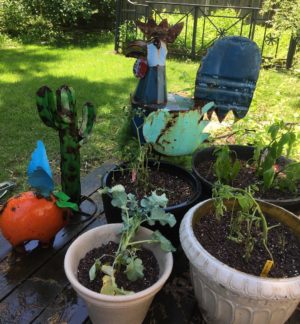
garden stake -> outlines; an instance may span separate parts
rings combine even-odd
[[[62,191],[66,193],[71,199],[71,201],[79,204],[81,196],[80,171],[80,147],[86,140],[92,129],[96,115],[94,106],[88,102],[83,107],[82,121],[80,127],[78,125],[75,92],[71,87],[63,84],[56,92],[56,105],[55,102],[55,96],[51,89],[46,86],[41,87],[37,92],[37,107],[40,118],[44,122],[46,126],[51,127],[58,131],[59,135],[61,160],[61,181]]]

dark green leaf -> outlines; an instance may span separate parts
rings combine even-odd
[[[140,258],[136,258],[132,257],[127,259],[127,266],[125,272],[127,276],[127,278],[131,281],[135,281],[140,278],[143,278],[144,276],[144,272],[143,274],[144,267]]]
[[[157,230],[151,236],[152,239],[159,242],[161,249],[166,252],[173,252],[177,250],[175,248],[170,241],[166,238]]]
[[[54,191],[53,194],[58,200],[63,201],[69,201],[70,199],[70,197],[66,194],[64,192]]]
[[[273,166],[271,168],[267,170],[263,173],[264,187],[266,188],[270,188],[272,185],[274,178],[275,174]]]
[[[77,204],[75,203],[70,202],[66,201],[62,201],[58,200],[57,202],[56,200],[56,205],[61,208],[69,208],[75,211],[79,211],[79,208]]]

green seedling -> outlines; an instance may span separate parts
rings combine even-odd
[[[134,281],[144,276],[144,268],[141,259],[137,257],[136,253],[142,244],[151,244],[155,243],[159,244],[162,250],[166,252],[171,252],[176,250],[169,240],[164,237],[158,230],[154,232],[148,240],[136,241],[134,239],[136,234],[142,224],[147,223],[153,226],[157,221],[162,225],[168,225],[172,227],[177,223],[174,215],[165,212],[164,208],[166,208],[168,200],[165,194],[159,195],[154,192],[149,196],[143,198],[139,203],[134,194],[127,194],[123,185],[117,185],[111,188],[105,188],[99,191],[101,194],[110,193],[112,196],[112,206],[122,209],[122,219],[123,225],[121,233],[121,237],[117,251],[114,257],[113,265],[109,265],[101,263],[101,259],[97,259],[91,268],[89,273],[91,281],[95,279],[99,271],[105,274],[103,278],[103,284],[100,293],[112,295],[123,295],[132,294],[133,292],[124,290],[122,287],[118,287],[116,282],[115,275],[116,271],[120,271],[121,266],[125,266],[125,270],[128,280]]]

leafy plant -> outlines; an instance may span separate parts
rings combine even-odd
[[[254,160],[257,175],[263,179],[263,184],[265,189],[277,186],[288,189],[291,191],[297,191],[297,183],[300,179],[299,171],[300,169],[300,163],[295,162],[287,163],[281,167],[277,162],[282,155],[287,159],[288,159],[294,146],[296,143],[297,137],[291,125],[287,125],[282,121],[273,124],[268,128],[267,133],[269,137],[268,142],[258,141],[255,146],[254,156]]]
[[[112,265],[102,264],[101,258],[96,260],[89,272],[90,280],[94,280],[99,271],[105,274],[103,278],[103,285],[100,293],[112,295],[124,295],[133,293],[117,286],[115,275],[116,271],[121,271],[121,267],[124,266],[128,280],[134,281],[144,276],[144,268],[141,259],[137,257],[137,251],[143,243],[158,243],[163,251],[170,252],[175,250],[170,241],[163,236],[159,231],[155,231],[148,240],[138,241],[133,240],[142,223],[146,222],[150,225],[154,225],[155,222],[159,222],[162,225],[168,225],[172,227],[176,224],[176,218],[171,214],[164,211],[168,201],[165,194],[159,195],[154,192],[149,196],[143,198],[139,203],[134,194],[126,194],[125,189],[122,185],[117,185],[111,188],[105,188],[99,191],[101,194],[106,193],[112,193],[112,205],[121,209],[123,225],[121,233],[121,237],[117,251]]]
[[[264,0],[262,12],[263,14],[270,12],[272,13],[272,21],[269,22],[273,25],[274,29],[278,31],[283,32],[287,30],[291,30],[294,36],[296,37],[300,35],[300,0]]]
[[[125,120],[118,134],[118,147],[120,154],[120,158],[125,161],[128,166],[124,171],[131,171],[131,181],[137,185],[137,187],[147,190],[151,189],[149,167],[149,159],[153,157],[152,150],[152,145],[148,143],[142,143],[140,136],[140,129],[143,125],[142,124],[139,126],[135,124],[133,117],[135,115],[143,119],[144,115],[142,110],[134,111],[130,108],[126,107],[124,112],[126,116]],[[134,137],[133,127],[135,127],[135,132],[138,136]]]
[[[279,225],[270,226],[269,228],[266,219],[258,203],[254,198],[253,195],[257,188],[253,187],[249,187],[245,189],[234,188],[227,185],[223,185],[219,182],[213,187],[213,196],[216,216],[219,221],[227,210],[226,204],[223,201],[232,199],[234,202],[231,214],[228,239],[245,246],[245,252],[244,256],[246,261],[248,262],[254,247],[258,240],[261,240],[261,242],[268,253],[273,262],[273,257],[268,247],[268,234],[269,230]],[[239,206],[239,209],[234,210],[237,202]],[[254,232],[259,234],[254,235]]]
[[[239,160],[234,156],[235,152],[231,150],[230,150],[228,145],[223,145],[225,146],[218,147],[215,149],[213,154],[216,156],[216,160],[213,167],[214,167],[214,171],[218,179],[221,183],[228,184],[232,183],[232,182],[236,177],[240,169],[241,165]]]

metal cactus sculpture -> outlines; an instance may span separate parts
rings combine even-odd
[[[80,147],[85,141],[92,130],[96,115],[94,107],[91,103],[87,102],[83,107],[82,120],[80,127],[78,124],[77,111],[76,106],[75,91],[70,87],[63,85],[56,92],[56,98],[51,89],[46,86],[41,87],[37,92],[37,107],[40,118],[44,122],[46,126],[51,127],[58,131],[60,143],[61,163],[61,180],[62,190],[70,197],[72,202],[80,203],[81,194],[80,173]]]

